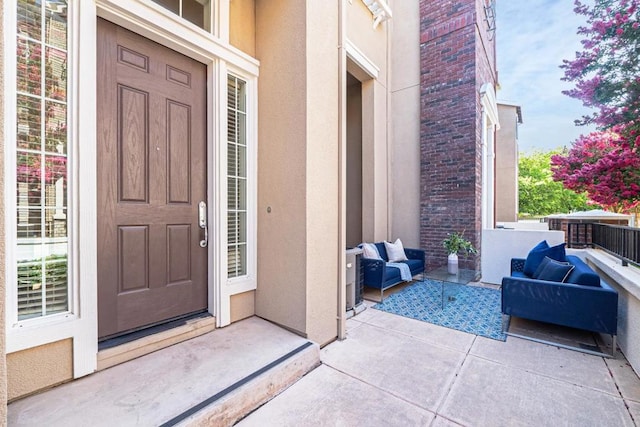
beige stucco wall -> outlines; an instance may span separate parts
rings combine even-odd
[[[496,209],[496,222],[516,222],[518,217],[518,188],[517,181],[518,175],[517,118],[516,106],[502,104],[498,104],[499,119],[501,127],[496,134],[496,155],[495,159],[496,165],[496,175],[495,179],[496,185],[495,197]]]
[[[248,54],[252,56],[256,55],[255,24],[255,0],[234,0],[229,2],[229,38],[230,44]]]
[[[405,247],[419,248],[420,232],[420,17],[418,0],[395,0],[389,3],[393,11],[393,18],[390,22],[392,34],[390,57],[390,97],[391,101],[390,116],[391,129],[390,158],[390,203],[391,225],[390,235],[392,239],[401,238]]]
[[[310,338],[322,345],[334,339],[337,335],[337,290],[339,279],[338,265],[339,257],[344,255],[344,248],[339,248],[339,161],[339,84],[338,17],[338,0],[307,2],[307,86],[307,212],[307,333]]]
[[[232,295],[230,298],[230,314],[231,322],[235,322],[252,316],[255,314],[255,291],[249,291],[243,293]]]
[[[5,297],[6,293],[5,272],[5,210],[4,203],[0,202],[0,425],[6,425],[7,413],[7,386],[6,363],[6,339],[5,316]],[[4,90],[0,91],[0,153],[3,153],[0,157],[0,201],[4,200],[4,152],[5,148],[4,121]],[[4,87],[4,28],[0,24],[0,87]],[[0,6],[0,22],[4,22],[3,14],[4,8]]]
[[[346,12],[347,26],[346,37],[354,45],[372,62],[379,68],[379,74],[377,79],[383,86],[387,87],[388,70],[387,67],[387,34],[389,27],[388,22],[380,23],[376,29],[372,28],[373,20],[372,15],[361,0],[355,0],[351,2],[346,2]]]
[[[8,389],[8,401],[73,379],[73,343],[71,339],[67,339],[32,348],[7,355]]]
[[[259,85],[258,226],[258,285],[256,293],[256,314],[300,333],[323,345],[337,336],[338,227],[338,97],[337,2],[302,2],[295,0],[257,0],[256,5],[256,56],[261,62]]]
[[[267,319],[302,333],[306,330],[306,253],[307,249],[306,230],[306,66],[306,3],[293,0],[256,0],[256,57],[261,61],[260,76],[258,83],[258,141],[258,283],[256,293],[256,314]]]

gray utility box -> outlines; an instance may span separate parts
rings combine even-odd
[[[362,303],[363,299],[363,274],[364,274],[361,263],[361,258],[362,250],[359,248],[346,249],[346,310],[348,311],[353,309]]]

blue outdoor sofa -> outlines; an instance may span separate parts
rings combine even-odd
[[[383,260],[367,258],[362,257],[362,261],[364,272],[364,286],[380,289],[380,299],[382,302],[385,290],[403,282],[401,278],[400,269],[387,266],[388,257],[384,242],[379,242],[374,244]],[[424,273],[426,264],[425,251],[420,249],[414,249],[404,248],[405,254],[408,259],[407,261],[401,261],[409,266],[412,276]]]
[[[524,273],[525,259],[515,258],[511,260],[511,276],[502,278],[502,314],[612,335],[613,340],[612,349],[615,354],[617,329],[618,293],[604,281],[584,262],[577,256],[567,255],[565,259],[574,267],[563,282],[550,281],[535,279]]]

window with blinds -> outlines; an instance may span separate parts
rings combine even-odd
[[[16,163],[16,222],[17,300],[18,320],[44,316],[67,311],[69,307],[67,205],[67,150],[68,144],[67,121],[67,66],[68,62],[67,45],[67,0],[17,0],[16,116],[17,121],[15,153]]]
[[[228,278],[243,276],[247,274],[247,160],[246,97],[246,82],[234,76],[229,75],[227,84],[228,94],[228,124],[227,159],[227,194],[228,204],[227,208],[228,266]]]

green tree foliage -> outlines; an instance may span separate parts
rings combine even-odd
[[[527,155],[521,155],[519,159],[519,175],[518,179],[519,189],[519,214],[536,216],[560,213],[568,213],[574,211],[581,211],[598,208],[598,206],[589,203],[585,194],[578,194],[570,190],[565,189],[562,183],[554,181],[550,164],[552,155],[562,154],[562,149],[545,152],[537,151]]]

